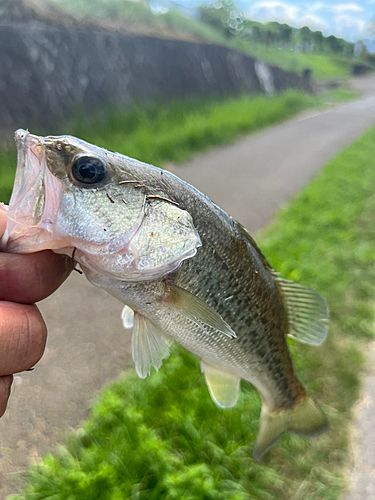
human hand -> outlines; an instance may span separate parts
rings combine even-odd
[[[37,307],[34,303],[45,298],[55,291],[69,275],[73,267],[73,260],[65,256],[55,254],[49,250],[27,255],[0,253],[0,417],[4,414],[10,393],[14,373],[30,369],[38,362],[44,352],[47,330],[43,319]],[[3,233],[6,225],[6,211],[0,211],[0,237]]]

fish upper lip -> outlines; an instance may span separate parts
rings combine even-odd
[[[17,149],[23,150],[24,152],[28,149],[39,161],[42,159],[43,151],[43,144],[42,137],[32,134],[26,130],[22,129],[18,129],[15,133],[15,140],[17,145]]]
[[[41,144],[41,137],[36,135],[32,134],[27,130],[21,129],[19,129],[15,131],[15,139],[17,143],[25,144],[27,143],[25,142],[30,140],[37,143]]]
[[[26,130],[22,129],[17,129],[15,132],[15,139],[17,142],[20,141],[24,141],[27,136],[31,134]]]
[[[22,192],[26,184],[28,189],[34,189],[33,184],[36,176],[33,171],[30,179],[30,169],[28,168],[27,157],[32,154],[39,165],[42,159],[43,151],[39,137],[31,134],[27,130],[19,129],[15,132],[15,139],[17,147],[17,165],[13,189],[9,204],[6,229],[2,238],[2,246],[9,249],[20,236],[19,229],[23,227],[25,219],[30,218],[34,215],[21,206],[25,198],[29,193]]]

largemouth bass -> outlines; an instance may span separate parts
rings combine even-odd
[[[49,249],[72,256],[80,265],[87,278],[95,285],[103,288],[124,303],[123,322],[125,327],[132,327],[132,353],[137,373],[143,378],[150,374],[152,368],[158,370],[169,353],[171,342],[175,341],[198,357],[213,401],[222,408],[235,406],[239,395],[241,379],[248,381],[258,390],[262,399],[260,425],[253,456],[258,459],[273,445],[283,432],[288,431],[309,435],[322,431],[326,426],[326,418],[295,375],[287,344],[288,335],[304,343],[320,345],[327,335],[328,309],[324,300],[313,290],[282,278],[274,271],[254,241],[245,229],[202,193],[170,172],[100,148],[71,136],[38,137],[22,130],[17,130],[18,163],[14,187],[9,207],[7,227],[2,242],[7,251],[25,253]]]

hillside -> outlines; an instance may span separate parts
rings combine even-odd
[[[0,25],[29,22],[45,22],[62,25],[70,24],[77,24],[77,20],[76,16],[70,14],[68,11],[59,9],[54,3],[42,0],[0,0]]]
[[[311,31],[307,26],[300,29],[274,22],[268,23],[255,22],[244,17],[242,13],[236,9],[230,1],[222,3],[220,8],[206,2],[201,5],[194,16],[174,8],[162,11],[154,11],[146,1],[106,0],[67,0],[63,3],[58,0],[38,0],[57,5],[76,19],[85,22],[91,21],[107,28],[133,33],[207,42],[225,45],[290,71],[302,72],[306,67],[311,68],[315,77],[320,78],[342,77],[348,75],[355,60],[353,56],[353,44],[334,36],[324,37],[320,31]]]
[[[206,2],[202,4],[193,15],[176,8],[158,11],[153,10],[147,1],[113,0],[43,0],[0,0],[0,23],[29,22],[46,22],[63,26],[80,25],[103,28],[129,34],[150,36],[219,44],[235,49],[280,67],[288,71],[301,72],[307,67],[311,69],[315,78],[335,78],[349,75],[353,64],[357,61],[352,55],[354,45],[334,36],[324,37],[320,31],[311,31],[307,26],[300,29],[274,22],[268,23],[255,22],[244,17],[241,12],[235,9],[230,1],[222,3],[220,9]]]
[[[165,12],[154,12],[146,2],[126,0],[66,0],[62,2],[58,0],[32,0],[45,5],[49,4],[60,9],[80,22],[90,22],[105,28],[128,33],[175,38],[183,40],[209,41],[215,43],[225,43],[224,37],[214,29],[205,23],[189,16],[177,9],[171,9]]]

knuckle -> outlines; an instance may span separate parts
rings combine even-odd
[[[10,302],[1,302],[0,313],[0,375],[7,375],[25,370],[30,368],[39,361],[44,351],[46,341],[47,331],[44,321],[36,305],[19,304]]]
[[[24,322],[23,341],[25,344],[25,360],[27,369],[31,367],[40,360],[43,354],[45,346],[47,334],[47,331],[45,323],[36,305],[25,308],[24,315]]]

